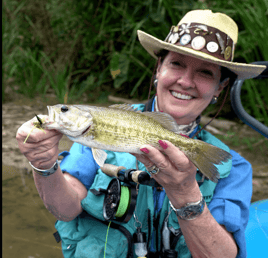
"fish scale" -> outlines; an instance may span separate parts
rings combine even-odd
[[[117,147],[122,148],[122,144],[127,143],[126,145],[133,146],[137,149],[137,144],[141,144],[151,143],[151,139],[155,139],[155,134],[159,133],[159,129],[153,133],[149,131],[152,131],[151,125],[150,127],[146,126],[147,123],[142,121],[139,115],[133,118],[133,112],[129,111],[124,111],[123,114],[111,111],[105,114],[96,112],[96,113],[92,112],[92,115],[98,116],[98,121],[93,120],[94,128],[92,131],[97,131],[99,134],[93,133],[95,140],[106,145],[108,140],[111,145]],[[134,126],[130,125],[134,120],[137,124]],[[153,119],[149,118],[153,124],[155,122]],[[161,130],[161,134],[163,134],[163,130]]]
[[[205,176],[214,182],[218,182],[219,176],[217,168],[214,164],[221,164],[231,158],[230,153],[212,145],[202,141],[184,137],[178,134],[179,130],[175,120],[170,115],[159,112],[141,112],[133,110],[133,108],[127,105],[114,105],[108,108],[83,105],[57,105],[48,107],[49,113],[49,121],[42,124],[43,129],[52,129],[57,130],[67,136],[73,141],[92,148],[93,157],[100,166],[103,166],[107,155],[103,150],[134,153],[141,154],[140,147],[145,144],[149,144],[153,146],[161,149],[158,142],[160,140],[166,140],[171,142],[181,150]]]

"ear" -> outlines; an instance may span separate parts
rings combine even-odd
[[[223,82],[219,83],[218,89],[216,90],[214,96],[217,96],[218,97],[222,91],[226,86],[228,86],[230,78],[226,78]]]

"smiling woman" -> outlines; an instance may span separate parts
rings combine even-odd
[[[158,81],[157,86],[157,101],[159,110],[171,114],[179,125],[188,124],[196,120],[196,119],[209,104],[213,96],[218,97],[223,88],[228,85],[228,80],[226,80],[222,83],[220,83],[220,66],[218,65],[203,61],[196,58],[190,57],[174,52],[169,52],[163,61],[158,66],[156,77]]]
[[[70,119],[74,125],[75,131],[70,133],[76,142],[69,152],[60,153],[64,156],[59,168],[47,177],[45,173],[53,168],[58,155],[58,142],[62,136],[57,130],[67,134],[63,127],[71,126],[67,118],[68,112],[60,112],[61,105],[57,105],[59,115],[52,112],[51,117],[59,119],[59,124],[44,134],[36,130],[30,136],[27,144],[23,145],[23,140],[32,127],[32,121],[28,121],[18,130],[17,137],[20,149],[33,165],[36,186],[45,204],[58,220],[56,226],[62,241],[62,250],[65,257],[89,257],[100,258],[106,255],[115,258],[131,257],[131,253],[141,254],[136,247],[138,236],[143,235],[143,257],[148,253],[149,257],[236,257],[241,258],[246,257],[245,230],[248,219],[252,185],[252,166],[241,156],[205,130],[199,131],[200,114],[211,102],[215,102],[222,91],[236,77],[240,79],[253,78],[264,70],[265,66],[242,64],[233,62],[234,51],[238,36],[237,24],[227,15],[206,10],[196,10],[187,13],[176,26],[172,27],[164,41],[138,30],[139,41],[147,52],[157,60],[157,64],[154,84],[158,93],[145,104],[133,105],[136,111],[128,110],[132,118],[123,124],[129,130],[132,124],[139,128],[139,134],[130,129],[131,143],[136,142],[141,135],[145,138],[142,146],[136,146],[135,154],[126,153],[124,149],[106,149],[105,163],[148,172],[161,187],[137,185],[138,196],[134,215],[127,224],[119,223],[109,233],[108,246],[105,242],[107,224],[103,222],[103,195],[95,193],[108,186],[112,178],[103,173],[97,164],[91,149],[82,145],[83,141],[77,141],[78,134],[83,133],[91,124],[92,118],[81,111],[87,108],[82,106],[75,111],[72,106],[74,115],[70,114]],[[202,162],[208,169],[199,169],[191,159],[190,152],[182,152],[184,147],[192,153],[201,153],[195,160],[202,161],[205,156],[217,164],[218,181],[206,176],[209,171],[209,161]],[[97,125],[99,130],[105,131],[103,138],[110,143],[115,141],[126,142],[127,135],[124,131],[122,141],[118,136],[117,130],[112,131],[102,122]],[[174,135],[181,134],[180,139],[187,144],[176,144],[166,137],[162,128],[172,127],[165,114],[153,113],[159,111],[164,112],[173,117],[172,130]],[[155,120],[160,122],[159,132],[155,137],[156,144],[151,144],[150,140],[157,130],[151,125],[146,127],[143,122],[148,116],[153,125]],[[110,108],[117,113],[110,120],[116,130],[124,112],[118,112],[118,107]],[[208,153],[203,147],[197,151],[196,145],[207,146],[206,142],[213,150],[222,149],[219,156],[213,151]],[[216,162],[217,155],[224,161],[221,165]],[[96,148],[105,149],[105,145],[91,145]],[[95,130],[93,124],[86,135]],[[145,112],[139,116],[137,112]],[[82,127],[79,120],[83,120]]]

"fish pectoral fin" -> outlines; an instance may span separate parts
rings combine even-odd
[[[115,104],[108,107],[111,108],[120,109],[128,111],[140,112],[142,111],[138,111],[136,107],[135,109],[131,104],[126,104],[127,103],[123,104]]]
[[[98,165],[101,167],[103,166],[105,161],[107,157],[107,153],[104,151],[100,149],[92,148],[92,151],[93,157]]]
[[[165,128],[175,133],[178,133],[178,126],[176,122],[173,117],[166,113],[158,112],[143,112],[142,114],[149,117],[153,119],[159,123]]]

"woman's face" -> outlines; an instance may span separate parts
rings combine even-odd
[[[157,88],[158,106],[159,110],[169,114],[174,117],[178,124],[188,124],[194,121],[209,104],[213,96],[218,96],[223,89],[228,84],[228,80],[220,84],[220,77],[221,75],[220,66],[218,65],[203,61],[198,59],[173,52],[169,52],[162,63],[158,65],[156,77],[158,80]]]

